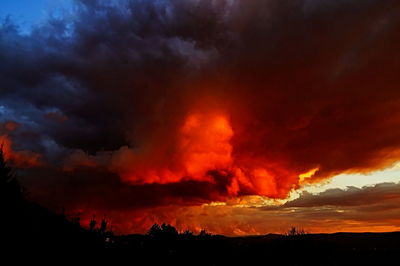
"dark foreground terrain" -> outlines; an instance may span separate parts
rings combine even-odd
[[[213,265],[333,265],[399,265],[400,233],[381,233],[377,234],[367,233],[358,234],[350,233],[324,234],[316,234],[289,236],[275,235],[240,237],[208,236],[204,237],[185,237],[179,236],[174,239],[155,239],[148,236],[121,236],[116,239],[115,248],[119,252],[127,254],[131,251],[136,254],[154,261],[160,258],[180,264]]]
[[[57,257],[59,261],[69,260],[69,263],[80,262],[88,260],[93,263],[104,262],[113,265],[125,264],[134,265],[304,265],[400,265],[400,232],[384,233],[353,233],[281,235],[271,234],[263,236],[233,237],[206,234],[194,235],[188,232],[180,234],[173,230],[161,230],[143,235],[134,235],[114,236],[110,233],[84,229],[78,225],[33,203],[25,203],[21,213],[17,216],[20,222],[14,220],[2,234],[2,241],[6,248],[1,248],[6,252],[11,251],[23,254],[31,253],[35,254],[33,258],[40,261],[47,258],[51,255]]]

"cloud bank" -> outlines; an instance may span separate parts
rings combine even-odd
[[[44,201],[70,206],[92,205],[97,208],[112,210],[122,208],[140,209],[171,204],[194,205],[248,195],[259,195],[282,199],[305,182],[317,182],[339,173],[366,172],[389,166],[399,159],[400,138],[399,47],[399,1],[382,0],[320,1],[305,0],[285,1],[193,1],[167,0],[151,1],[129,0],[116,2],[76,0],[71,11],[35,26],[29,34],[21,34],[11,19],[4,19],[0,27],[0,122],[13,121],[21,126],[1,134],[13,154],[33,155],[35,169],[26,169],[21,174],[33,195]],[[314,170],[313,174],[300,179],[300,175]],[[15,162],[27,160],[10,156]]]

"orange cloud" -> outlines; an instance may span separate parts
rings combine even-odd
[[[3,150],[5,157],[5,159],[10,161],[17,167],[23,167],[21,168],[30,167],[37,167],[42,165],[44,164],[40,161],[41,155],[33,152],[24,150],[22,151],[16,151],[12,149],[12,142],[8,137],[7,135],[0,135],[0,144]]]

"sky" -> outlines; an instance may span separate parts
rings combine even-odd
[[[18,171],[19,178],[33,199],[55,211],[65,207],[70,218],[80,212],[84,224],[95,214],[110,217],[117,233],[143,233],[154,223],[169,223],[181,230],[189,229],[198,232],[203,228],[215,234],[236,235],[282,233],[293,225],[310,232],[365,231],[398,231],[400,227],[400,111],[398,37],[400,3],[391,0],[345,1],[322,0],[266,1],[223,0],[219,1],[171,0],[146,1],[136,0],[108,1],[70,0],[4,1],[0,3],[0,138],[9,161]]]
[[[28,0],[20,0],[18,1],[6,0],[2,1],[2,5],[1,14],[2,17],[7,16],[11,16],[13,19],[18,20],[18,24],[32,24],[38,22],[43,16],[47,7],[48,1],[46,0],[34,0],[36,1]]]
[[[15,1],[11,0],[5,0],[1,2],[0,17],[4,20],[7,16],[14,21],[20,28],[20,32],[27,34],[31,31],[32,26],[37,25],[45,21],[48,16],[55,13],[56,10],[60,10],[60,6],[64,9],[68,9],[71,5],[72,2],[69,0],[19,0]]]

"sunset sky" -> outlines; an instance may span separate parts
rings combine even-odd
[[[2,0],[0,4],[0,142],[11,165],[16,168],[20,180],[29,193],[29,197],[56,212],[65,207],[70,218],[81,212],[84,225],[94,215],[109,217],[116,233],[144,233],[154,223],[169,223],[181,230],[189,229],[198,233],[203,228],[215,234],[244,235],[283,233],[292,225],[313,233],[347,231],[400,231],[400,1],[390,0],[98,0]]]

